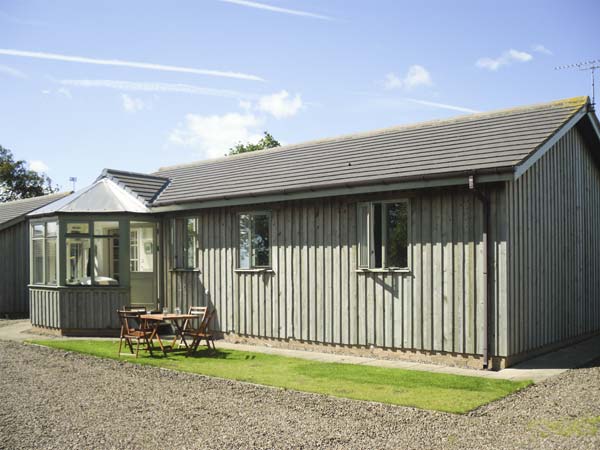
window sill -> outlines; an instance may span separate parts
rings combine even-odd
[[[183,268],[177,268],[173,269],[170,269],[169,272],[196,272],[201,273],[201,269],[197,268],[189,268],[191,269]]]
[[[241,268],[237,268],[233,270],[237,273],[274,273],[274,270],[270,268],[251,268],[247,269]]]
[[[115,289],[113,290],[122,289],[128,289],[127,287],[120,285],[102,285],[98,284],[90,285],[82,285],[76,284],[78,285],[72,284],[74,285],[64,284],[66,285],[58,286],[62,289],[82,289],[80,290],[87,289]]]
[[[119,285],[118,286],[114,285],[60,285],[62,286],[52,285],[29,284],[27,288],[38,289],[48,289],[65,290],[72,289],[77,290],[94,289],[98,289],[123,290],[129,290],[130,288],[125,286]]]
[[[60,287],[54,284],[52,285],[40,284],[28,284],[28,288],[41,289],[55,289]]]
[[[360,268],[355,270],[355,272],[360,273],[411,273],[411,270],[408,268],[399,269],[373,268]]]

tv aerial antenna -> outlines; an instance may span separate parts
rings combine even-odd
[[[600,69],[600,60],[591,60],[589,61],[585,61],[572,64],[559,66],[555,67],[555,70],[574,69],[582,71],[591,71],[592,96],[592,103],[591,105],[593,110],[595,103],[595,71]]]

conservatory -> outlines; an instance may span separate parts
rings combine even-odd
[[[30,232],[31,278],[29,288],[31,319],[34,326],[56,329],[65,334],[113,333],[119,325],[115,310],[125,305],[134,304],[144,305],[150,309],[157,308],[159,301],[158,270],[158,220],[151,215],[144,199],[125,188],[108,177],[102,177],[90,186],[30,214]]]

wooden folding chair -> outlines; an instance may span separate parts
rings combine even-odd
[[[198,329],[193,331],[190,330],[187,334],[193,337],[193,340],[188,349],[187,356],[189,356],[195,352],[202,341],[205,340],[207,346],[209,350],[216,350],[213,333],[210,331],[209,327],[211,319],[216,315],[216,309],[206,313],[203,318]]]
[[[122,306],[121,310],[127,312],[132,313],[130,314],[135,315],[138,317],[132,318],[129,322],[130,330],[139,329],[142,324],[139,316],[148,312],[145,305],[138,305],[133,304],[127,305]],[[136,326],[132,326],[133,323]]]
[[[146,325],[145,321],[139,321],[139,314],[133,313],[129,311],[119,310],[116,312],[118,313],[121,325],[121,329],[119,345],[119,356],[124,355],[128,356],[133,355],[137,358],[139,354],[140,343],[144,344],[143,350],[148,350],[151,356],[152,354],[152,345],[150,339],[153,330]],[[123,341],[125,341],[126,345],[129,347],[130,353],[123,353],[121,352]],[[136,340],[136,350],[134,354],[132,341]],[[130,325],[132,321],[138,322],[137,328]]]
[[[182,335],[187,336],[192,336],[198,331],[201,324],[207,312],[208,308],[204,306],[191,306],[188,311],[188,314],[198,316],[194,319],[186,319],[183,325],[182,330]],[[181,347],[182,341],[180,340],[177,347]],[[193,327],[194,323],[198,323],[196,327]]]

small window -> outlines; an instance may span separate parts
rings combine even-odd
[[[67,226],[67,233],[70,234],[89,234],[89,224],[87,223],[68,223]]]
[[[198,218],[178,218],[173,220],[172,227],[173,268],[178,269],[196,269],[198,266],[198,244],[199,240],[198,223]]]
[[[119,231],[119,226],[118,222],[114,221],[95,221],[94,224],[94,236],[114,236],[118,235]]]
[[[46,285],[57,285],[57,236],[58,226],[57,222],[34,223],[31,228],[31,246],[32,268],[31,281],[33,284]]]
[[[357,210],[359,262],[358,266],[362,268],[383,269],[408,269],[408,258],[409,214],[408,201],[391,201],[389,202],[378,202],[359,204]]]
[[[238,267],[242,269],[261,268],[270,267],[270,214],[262,212],[260,213],[248,213],[240,214],[239,219],[239,256]]]
[[[186,233],[185,248],[185,256],[186,268],[197,268],[197,253],[198,229],[197,231],[198,224],[196,219],[191,219],[189,218],[185,220]]]

